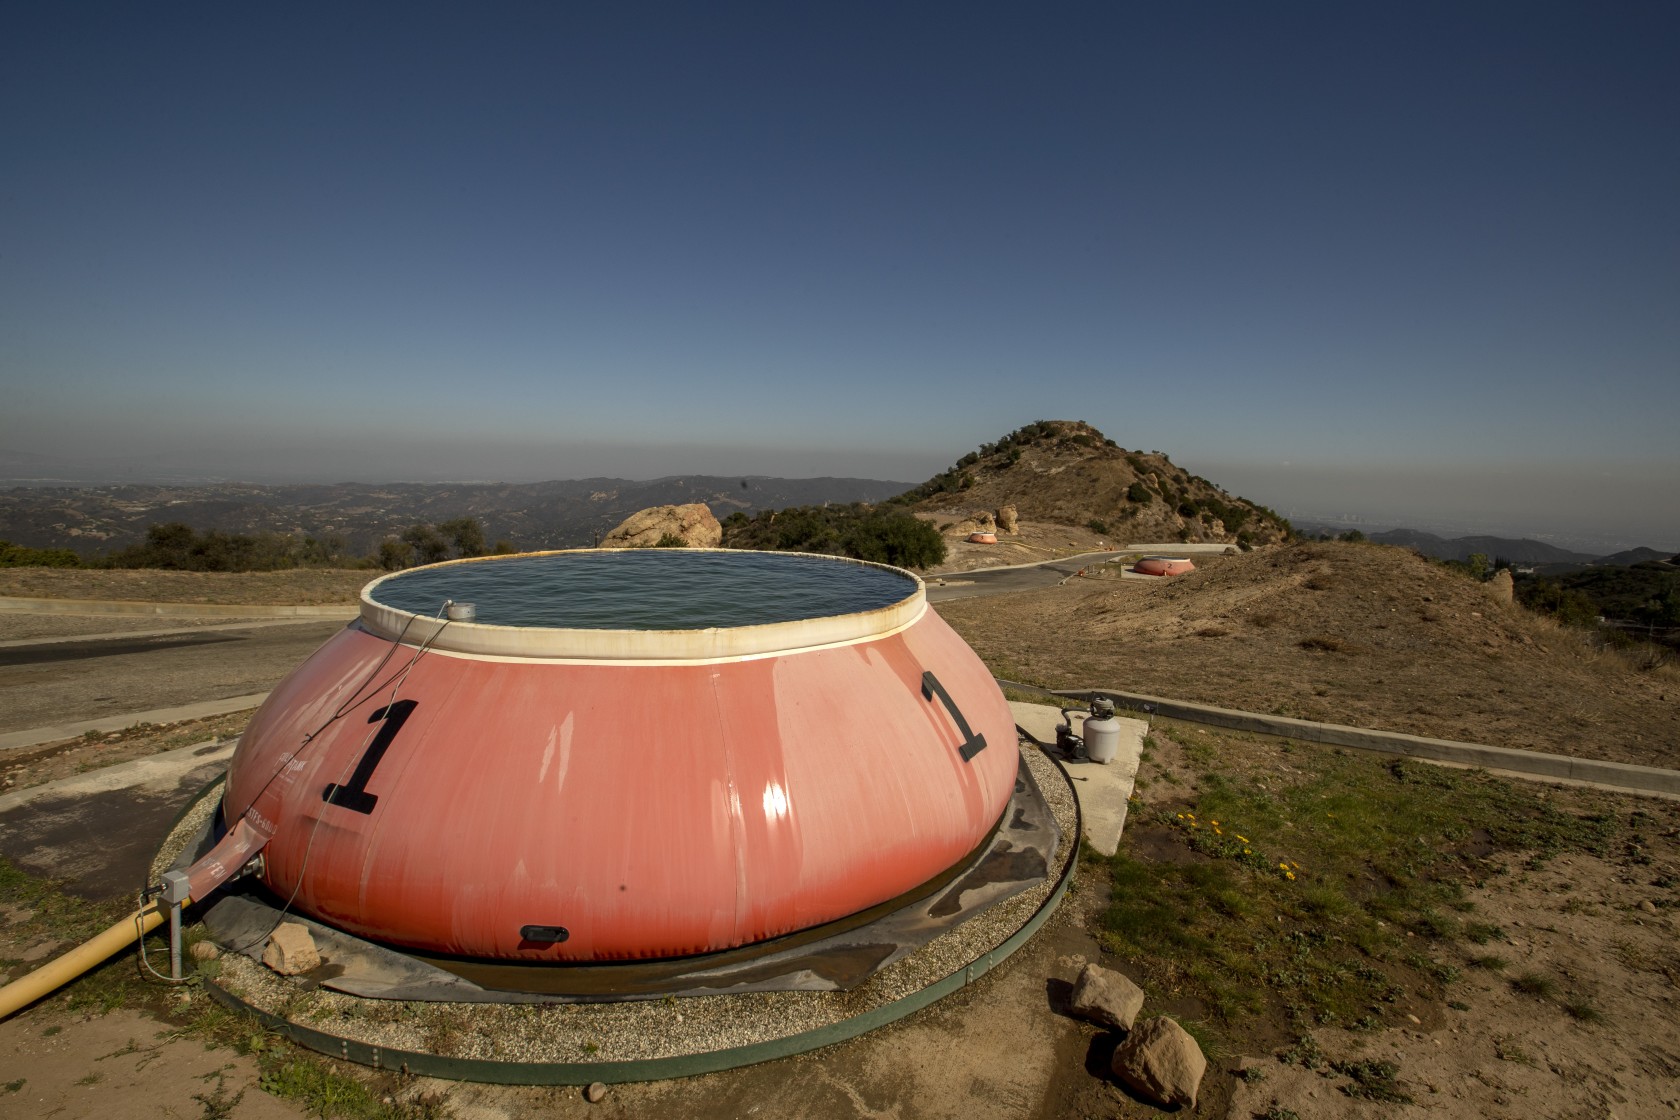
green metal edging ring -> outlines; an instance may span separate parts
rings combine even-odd
[[[671,1079],[727,1070],[799,1054],[843,1042],[907,1016],[978,980],[1021,948],[1048,920],[1064,897],[1077,866],[1082,817],[1075,794],[1075,837],[1068,847],[1063,870],[1052,893],[1019,929],[1003,942],[938,981],[898,999],[839,1022],[773,1040],[716,1051],[660,1058],[607,1062],[548,1063],[448,1057],[379,1047],[302,1026],[253,1006],[209,979],[204,985],[211,996],[228,1008],[249,1013],[275,1032],[316,1052],[380,1069],[453,1080],[522,1085],[580,1085],[595,1082],[614,1083]],[[1059,762],[1055,763],[1072,791],[1071,783]]]

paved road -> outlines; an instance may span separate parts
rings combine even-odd
[[[285,625],[262,625],[234,630],[215,625],[203,631],[143,637],[123,636],[92,640],[55,641],[35,646],[12,646],[0,651],[0,732],[8,732],[267,691],[346,623],[335,620],[313,620]]]
[[[1052,586],[1075,574],[1082,568],[1132,553],[1128,551],[1108,551],[1083,554],[1026,565],[946,574],[943,587],[930,581],[939,577],[930,577],[926,597],[930,603],[1016,592]]]

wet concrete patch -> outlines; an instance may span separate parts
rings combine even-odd
[[[199,790],[225,770],[225,760],[199,763],[179,771],[172,784],[151,780],[145,785],[90,792],[48,793],[0,812],[0,853],[27,873],[60,881],[65,892],[95,901],[135,894],[144,883],[155,852],[177,814]]]

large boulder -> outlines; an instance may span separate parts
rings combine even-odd
[[[1496,601],[1505,604],[1513,603],[1514,596],[1514,583],[1512,575],[1509,569],[1502,568],[1494,573],[1492,577],[1483,585],[1487,594]]]
[[[667,505],[646,509],[632,515],[606,535],[599,544],[604,548],[634,548],[653,547],[668,536],[681,539],[687,547],[707,548],[718,547],[723,539],[721,525],[707,506],[700,502],[682,505]]]
[[[1017,507],[1013,505],[1003,505],[996,513],[996,523],[999,530],[1005,533],[1014,534],[1018,532],[1018,514]]]
[[[1145,1098],[1163,1106],[1180,1105],[1194,1109],[1200,1082],[1206,1070],[1206,1059],[1195,1040],[1175,1021],[1164,1016],[1150,1019],[1138,1025],[1115,1051],[1112,1060],[1112,1071],[1124,1084]]]
[[[1074,985],[1070,999],[1070,1009],[1074,1014],[1120,1030],[1130,1030],[1145,999],[1143,991],[1126,976],[1093,963],[1087,963],[1081,971]]]

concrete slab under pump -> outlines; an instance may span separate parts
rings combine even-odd
[[[1112,762],[1103,764],[1080,760],[1062,760],[1080,804],[1085,839],[1102,855],[1114,855],[1126,821],[1128,808],[1140,762],[1144,738],[1150,728],[1146,721],[1119,717],[1120,737],[1118,754]],[[1048,705],[1011,701],[1009,705],[1019,728],[1041,744],[1052,747],[1056,741],[1056,726],[1064,721],[1058,709]]]

